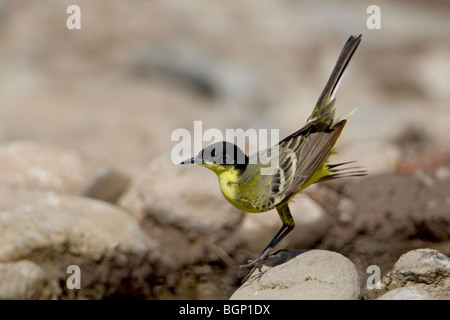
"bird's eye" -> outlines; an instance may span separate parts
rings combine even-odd
[[[216,153],[214,148],[211,152],[211,155],[214,159],[216,157]]]

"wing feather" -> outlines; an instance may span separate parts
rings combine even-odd
[[[327,131],[317,130],[312,125],[308,124],[303,128],[284,139],[270,151],[274,153],[278,151],[279,163],[273,175],[271,176],[261,176],[258,182],[258,194],[253,195],[248,201],[257,209],[264,211],[270,210],[287,201],[296,194],[326,160],[330,154],[340,135],[347,121],[343,120]],[[270,188],[266,187],[270,184]]]

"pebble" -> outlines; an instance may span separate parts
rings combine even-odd
[[[272,267],[263,266],[261,274],[257,271],[231,296],[230,300],[270,300],[274,299],[287,300],[305,299],[310,300],[316,299],[349,300],[356,300],[361,298],[358,274],[352,262],[345,257],[338,253],[323,250],[295,251],[281,253],[279,258],[275,258],[266,262],[272,264],[281,263]]]

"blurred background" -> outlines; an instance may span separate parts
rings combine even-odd
[[[444,0],[420,1],[344,1],[338,0],[284,1],[250,0],[243,1],[173,0],[158,1],[74,0],[9,1],[0,0],[0,107],[1,177],[4,184],[20,185],[20,179],[11,179],[6,170],[26,160],[18,157],[12,165],[4,148],[26,141],[37,147],[24,156],[32,163],[42,144],[75,150],[114,170],[123,178],[132,180],[154,159],[170,152],[177,142],[171,141],[171,133],[178,128],[185,128],[192,132],[195,119],[203,121],[203,129],[280,129],[280,139],[300,128],[308,117],[328,78],[343,45],[351,34],[363,33],[363,39],[337,92],[337,115],[358,108],[340,139],[336,161],[357,160],[374,177],[402,172],[409,174],[441,168],[439,177],[449,178],[448,170],[440,167],[450,159],[449,129],[450,123],[450,19],[450,3]],[[68,30],[66,8],[74,3],[81,8],[81,30]],[[365,11],[373,3],[381,9],[381,30],[369,30],[366,24],[371,14]],[[57,156],[47,159],[47,173],[37,172],[41,183],[58,164],[51,161]],[[444,197],[442,219],[449,217],[449,199]],[[171,202],[182,196],[173,191],[166,191]],[[445,232],[436,242],[447,241],[450,237]],[[68,192],[65,188],[54,187],[47,190]],[[169,181],[164,184],[169,190],[176,181]],[[77,175],[73,166],[67,176]],[[68,158],[61,154],[61,162]]]
[[[177,128],[193,129],[193,120],[203,120],[203,129],[210,128],[279,128],[281,138],[298,129],[309,115],[326,82],[341,48],[350,34],[363,33],[363,41],[346,75],[337,97],[338,115],[358,108],[340,143],[340,153],[352,152],[371,170],[392,170],[394,162],[404,156],[404,142],[422,142],[431,148],[446,148],[448,144],[447,127],[450,111],[448,107],[450,74],[448,4],[444,1],[414,1],[378,2],[381,12],[381,30],[367,30],[368,3],[357,1],[133,1],[125,3],[118,1],[3,1],[0,8],[2,46],[0,52],[0,136],[1,140],[34,139],[66,144],[107,159],[122,169],[132,171],[156,155],[174,147],[169,135]],[[75,3],[81,7],[81,30],[68,30],[66,7]]]

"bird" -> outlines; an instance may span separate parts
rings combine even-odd
[[[342,162],[333,164],[329,163],[329,158],[335,151],[335,146],[353,111],[335,120],[335,95],[346,69],[362,38],[362,34],[350,36],[344,46],[329,79],[312,112],[303,127],[291,134],[269,149],[259,151],[249,156],[233,143],[226,141],[216,142],[206,147],[195,156],[179,164],[199,164],[213,171],[218,177],[220,189],[225,199],[240,210],[251,213],[261,213],[276,209],[282,223],[281,227],[270,242],[256,259],[238,267],[251,269],[241,283],[244,283],[257,268],[261,271],[262,266],[273,254],[269,254],[280,241],[294,229],[295,223],[289,208],[289,202],[298,194],[306,188],[315,183],[346,177],[364,176],[368,173],[360,166],[347,166],[355,161]]]

